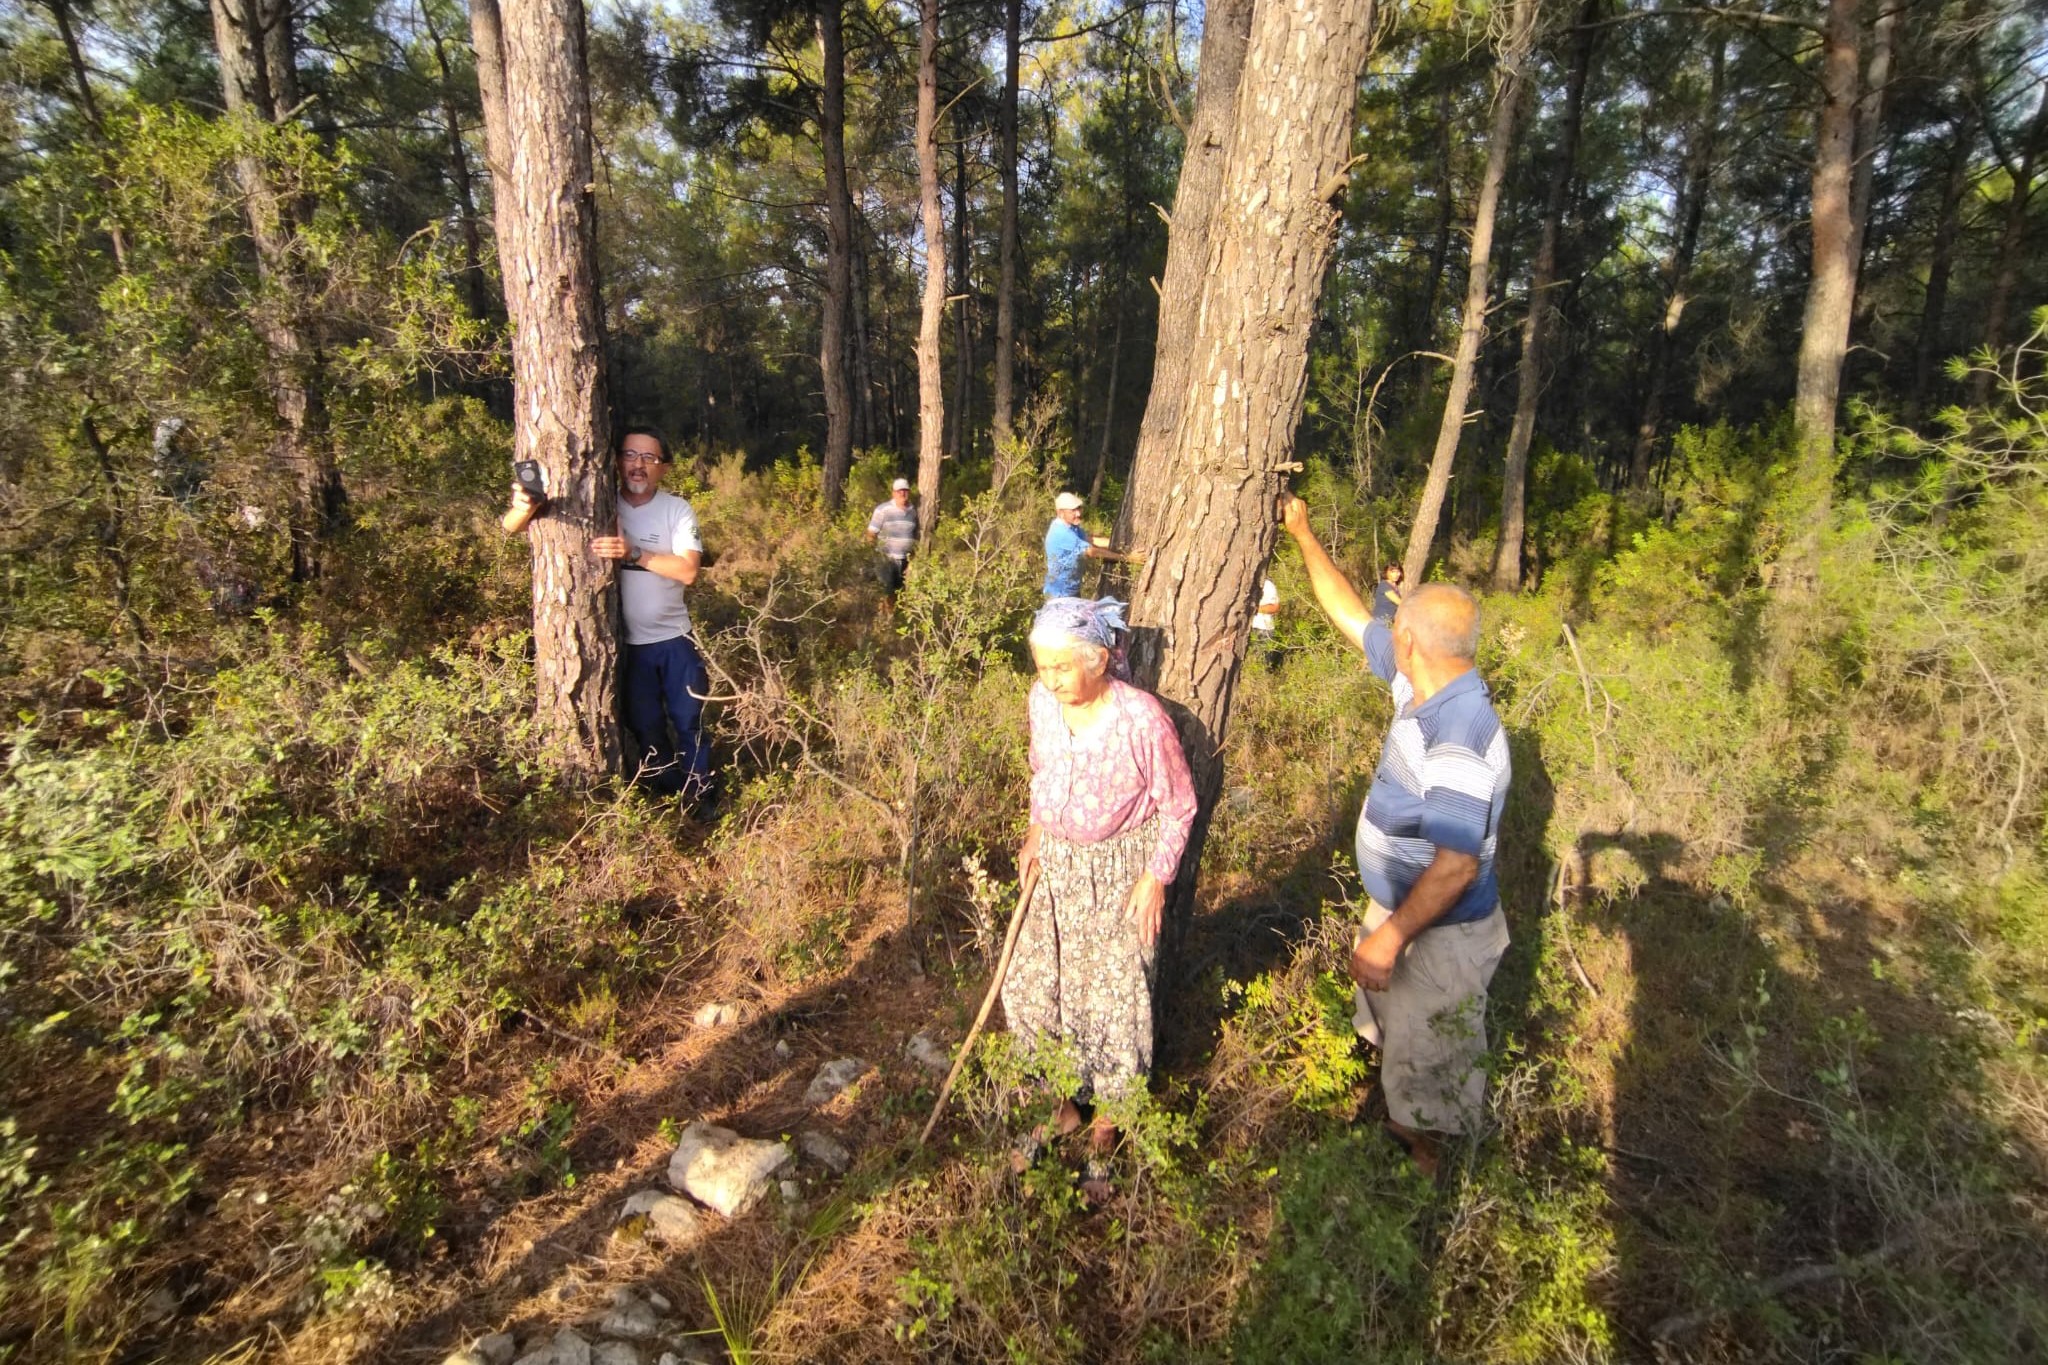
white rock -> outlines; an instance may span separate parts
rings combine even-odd
[[[552,1339],[519,1359],[516,1365],[592,1365],[590,1345],[572,1330],[564,1329],[555,1334]]]
[[[601,1321],[598,1329],[609,1336],[639,1340],[654,1337],[659,1327],[658,1315],[652,1306],[636,1295],[623,1291],[614,1299],[614,1306]]]
[[[924,1033],[912,1034],[905,1046],[904,1055],[907,1059],[937,1075],[943,1076],[950,1071],[953,1059],[948,1050]]]
[[[798,1134],[797,1146],[805,1158],[823,1167],[835,1175],[843,1175],[849,1168],[853,1158],[847,1148],[828,1134],[815,1130],[807,1130]]]
[[[785,1203],[794,1204],[800,1202],[802,1195],[801,1185],[797,1180],[785,1179],[779,1182],[780,1193]]]
[[[855,1057],[847,1057],[824,1064],[815,1075],[804,1095],[804,1104],[813,1107],[823,1105],[837,1096],[871,1069],[865,1060]]]
[[[739,1017],[739,1009],[737,1005],[725,1002],[711,1002],[702,1006],[694,1013],[693,1020],[697,1027],[706,1029],[724,1027],[737,1022]]]
[[[465,1348],[452,1353],[443,1358],[442,1365],[489,1365],[482,1355],[472,1348]]]
[[[647,1289],[643,1291],[645,1298],[655,1309],[658,1313],[667,1314],[672,1308],[671,1301],[654,1289]]]
[[[638,1349],[624,1341],[607,1341],[597,1345],[592,1352],[592,1365],[642,1365]]]
[[[788,1060],[793,1054],[793,1049],[787,1039],[779,1039],[773,1047],[773,1054],[780,1060]]]
[[[619,1216],[620,1224],[635,1218],[646,1218],[645,1231],[650,1238],[671,1245],[685,1245],[695,1240],[702,1232],[702,1218],[695,1206],[677,1195],[656,1189],[648,1189],[637,1192],[628,1198]]]
[[[788,1147],[777,1141],[743,1138],[727,1129],[699,1121],[686,1127],[670,1160],[667,1174],[671,1186],[731,1218],[743,1212],[761,1197],[778,1170],[793,1158]]]
[[[488,1365],[509,1365],[515,1355],[515,1340],[510,1332],[499,1332],[485,1336],[474,1343],[470,1349],[481,1356]]]

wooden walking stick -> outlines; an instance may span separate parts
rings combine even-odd
[[[1027,912],[1042,864],[1035,862],[1023,882],[1018,902],[988,992],[948,1074],[918,1141],[919,1148],[927,1141],[1004,984],[1018,934]]]

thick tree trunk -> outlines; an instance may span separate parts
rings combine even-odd
[[[1403,561],[1407,582],[1422,583],[1456,457],[1485,328],[1495,216],[1513,142],[1525,75],[1523,67],[1533,43],[1538,0],[1512,0],[1508,33],[1501,50],[1486,164],[1475,210],[1460,333],[1444,411],[1429,470]]]
[[[926,265],[916,351],[919,385],[918,472],[920,539],[930,540],[939,510],[945,424],[945,405],[941,364],[940,333],[947,283],[946,245],[940,203],[937,133],[937,52],[939,36],[939,0],[921,0],[915,134],[919,176],[922,233],[925,249]]]
[[[1915,343],[1913,380],[1908,404],[1916,415],[1924,413],[1931,388],[1936,360],[1942,349],[1947,294],[1951,282],[1961,206],[1976,139],[1974,112],[1967,109],[1957,120],[1955,136],[1944,177],[1940,210],[1929,251],[1928,278]]]
[[[549,499],[546,512],[531,523],[537,714],[554,763],[570,778],[596,782],[619,771],[623,751],[616,712],[617,610],[612,573],[587,548],[591,536],[613,533],[617,504],[597,270],[590,105],[585,62],[585,16],[580,0],[506,0],[501,23],[496,0],[472,0],[471,13],[495,179],[495,224],[512,336],[516,458],[536,459],[545,470]],[[506,121],[489,123],[495,108]]]
[[[1517,402],[1504,461],[1502,514],[1493,570],[1494,587],[1499,591],[1517,591],[1522,581],[1522,544],[1525,526],[1528,458],[1535,428],[1547,348],[1551,294],[1556,283],[1558,245],[1573,180],[1591,57],[1600,29],[1593,26],[1604,0],[1586,0],[1574,38],[1559,145],[1551,175],[1523,324]]]
[[[1253,16],[1252,0],[1210,0],[1205,10],[1194,110],[1185,139],[1185,149],[1171,217],[1166,259],[1159,287],[1157,338],[1151,386],[1128,481],[1113,532],[1114,544],[1126,548],[1157,543],[1157,521],[1177,455],[1176,440],[1207,267],[1209,230],[1222,190],[1226,158],[1236,122],[1237,97]]]
[[[1663,268],[1665,306],[1659,328],[1652,336],[1643,410],[1638,422],[1629,465],[1630,486],[1640,489],[1649,483],[1650,459],[1661,427],[1661,410],[1675,348],[1676,333],[1686,304],[1691,270],[1696,254],[1720,131],[1720,106],[1724,88],[1727,39],[1718,37],[1711,62],[1707,104],[1701,121],[1693,130],[1685,150],[1674,217],[1678,230],[1671,254]]]
[[[1855,226],[1852,203],[1860,71],[1860,0],[1829,0],[1820,71],[1823,101],[1818,120],[1812,177],[1812,268],[1798,359],[1794,418],[1797,459],[1793,486],[1785,503],[1789,534],[1774,585],[1782,600],[1797,601],[1809,596],[1816,584],[1821,528],[1828,516],[1835,463],[1836,411],[1855,291]]]
[[[330,445],[324,398],[324,360],[316,333],[302,311],[308,288],[295,247],[301,208],[271,182],[260,154],[251,147],[236,158],[235,173],[251,232],[262,290],[252,310],[252,321],[268,355],[267,387],[280,424],[279,458],[292,472],[294,493],[290,526],[294,581],[318,579],[324,542],[341,524],[346,499]],[[211,13],[227,115],[252,125],[277,123],[296,107],[296,78],[292,68],[289,17],[277,6],[264,7],[258,0],[212,0]]]
[[[1353,0],[1260,0],[1249,34],[1219,193],[1208,219],[1199,300],[1191,314],[1188,353],[1174,380],[1181,386],[1172,462],[1156,476],[1162,511],[1149,525],[1157,537],[1134,591],[1132,661],[1138,677],[1153,687],[1175,714],[1201,805],[1173,890],[1172,924],[1183,922],[1191,903],[1207,822],[1221,786],[1224,733],[1251,621],[1276,534],[1275,503],[1289,466],[1303,406],[1309,342],[1337,228],[1354,126],[1358,80],[1374,38],[1375,6]]]
[[[999,274],[995,328],[993,389],[991,429],[997,450],[1012,439],[1016,332],[1016,295],[1019,249],[1018,194],[1018,120],[1022,0],[1005,0],[1005,83],[999,107],[999,154],[1002,199],[999,232]]]
[[[2040,100],[2025,143],[2019,168],[2013,175],[1986,318],[1983,345],[1996,356],[2006,342],[2006,329],[2025,247],[2025,233],[2035,171],[2042,152],[2048,149],[2048,83],[2044,83]],[[1970,396],[1972,403],[1981,406],[1990,398],[1991,375],[1983,371],[1971,377]]]
[[[845,482],[853,461],[853,404],[848,375],[849,327],[852,298],[852,205],[848,187],[845,151],[845,62],[842,23],[842,0],[818,0],[815,18],[823,60],[820,128],[826,207],[826,286],[821,329],[820,356],[828,428],[822,463],[823,498],[827,512],[837,514],[843,500]]]

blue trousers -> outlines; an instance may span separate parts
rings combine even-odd
[[[639,770],[635,779],[665,794],[697,794],[707,786],[711,772],[710,747],[700,728],[704,694],[709,692],[707,670],[693,641],[686,635],[646,645],[622,644],[621,708],[629,736],[628,771]]]

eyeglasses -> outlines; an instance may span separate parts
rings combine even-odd
[[[657,465],[663,463],[663,457],[657,453],[634,451],[624,451],[619,458],[622,465],[643,464]]]

